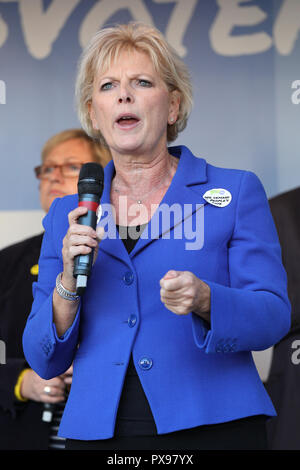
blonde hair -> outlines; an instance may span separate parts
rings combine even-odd
[[[75,93],[78,116],[82,126],[90,137],[96,138],[105,143],[104,139],[100,132],[94,129],[90,117],[89,108],[92,98],[94,80],[97,73],[101,70],[106,70],[115,59],[125,50],[135,50],[148,54],[156,71],[165,83],[169,91],[178,90],[180,97],[180,106],[177,121],[173,124],[167,126],[167,142],[172,142],[185,127],[193,104],[191,80],[187,67],[174,50],[167,42],[160,31],[153,27],[141,23],[131,22],[131,23],[103,29],[96,33],[89,44],[83,52],[79,62]]]
[[[99,163],[104,167],[111,159],[111,155],[109,149],[93,139],[82,129],[78,128],[79,129],[68,129],[58,133],[53,136],[47,140],[42,149],[41,154],[42,163],[44,163],[49,153],[58,145],[69,140],[74,139],[79,139],[85,141],[89,145],[93,161]]]

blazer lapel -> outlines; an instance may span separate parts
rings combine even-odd
[[[170,147],[168,151],[179,159],[177,170],[173,178],[172,182],[158,208],[145,228],[130,255],[132,258],[148,245],[157,239],[168,234],[172,229],[181,224],[198,210],[201,210],[206,202],[202,196],[205,191],[201,191],[201,187],[207,180],[206,167],[207,165],[204,159],[197,158],[184,146]]]
[[[106,166],[104,170],[104,187],[101,202],[102,213],[97,225],[105,227],[106,237],[101,241],[99,249],[104,251],[114,257],[122,260],[127,263],[129,259],[126,249],[122,240],[119,235],[115,222],[114,209],[110,201],[111,182],[115,171],[113,161],[110,161]]]
[[[202,197],[205,192],[204,185],[207,181],[207,176],[206,169],[207,165],[205,160],[201,158],[196,158],[185,146],[169,147],[169,152],[179,159],[177,170],[173,178],[172,182],[158,208],[145,228],[134,248],[130,254],[130,258],[134,257],[138,252],[157,239],[173,229],[197,211],[201,209],[206,202]],[[105,227],[106,233],[106,238],[100,242],[100,249],[111,255],[128,263],[129,257],[127,252],[116,228],[113,208],[110,203],[110,198],[111,182],[114,172],[114,167],[113,160],[106,165],[104,172],[104,188],[101,200],[102,213],[99,224]],[[162,219],[166,216],[167,223],[162,223]]]

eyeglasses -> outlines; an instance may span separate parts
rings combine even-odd
[[[67,163],[69,164],[53,165],[41,165],[34,168],[34,170],[35,174],[38,179],[50,179],[53,174],[56,168],[59,168],[62,176],[66,178],[71,178],[78,177],[83,163]]]

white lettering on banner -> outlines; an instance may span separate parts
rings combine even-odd
[[[7,25],[4,21],[0,13],[0,49],[4,43],[5,43],[8,36],[9,29]]]
[[[197,5],[197,0],[175,0],[176,4],[171,15],[165,34],[167,40],[174,48],[181,57],[183,57],[187,54],[187,50],[183,44],[183,39],[189,23],[192,16]],[[174,3],[174,0],[153,0],[157,3]]]
[[[300,80],[295,80],[292,84],[291,88],[294,89],[296,89],[296,91],[292,93],[291,99],[293,104],[297,104],[297,106],[300,102]]]
[[[257,5],[249,5],[252,0],[217,0],[219,9],[209,31],[209,36],[212,48],[217,54],[225,56],[238,56],[262,53],[274,46],[278,53],[284,55],[292,54],[300,29],[300,0],[282,0],[282,4],[273,27],[274,40],[267,32],[262,31],[253,33],[235,35],[231,34],[235,27],[252,26],[259,25],[267,18],[267,14]],[[73,11],[82,0],[53,0],[44,12],[42,0],[0,0],[0,3],[19,3],[20,20],[28,52],[36,59],[44,59],[50,55],[54,43]],[[91,36],[114,14],[121,10],[128,10],[134,19],[153,25],[154,21],[143,0],[99,0],[91,9],[82,21],[79,31],[79,43],[84,48]],[[166,38],[182,58],[187,54],[183,41],[188,25],[199,0],[153,0],[157,4],[170,3],[175,4],[166,27]],[[0,13],[0,48],[4,45],[9,35],[10,30]]]
[[[19,8],[21,17],[24,36],[28,49],[32,56],[38,59],[42,59],[48,56],[51,52],[53,42],[58,38],[59,34],[65,23],[74,9],[79,4],[80,0],[64,0],[63,2],[59,0],[53,0],[45,12],[43,10],[42,0],[19,0]]]
[[[249,2],[249,0],[217,0],[220,9],[213,23],[209,34],[213,50],[221,55],[228,56],[234,56],[251,54],[263,52],[269,49],[272,44],[272,39],[268,34],[263,32],[251,34],[232,36],[231,33],[235,26],[251,26],[259,24],[266,19],[266,13],[256,6],[240,6],[241,3]]]
[[[45,12],[43,9],[43,0],[0,0],[0,3],[10,3],[14,2],[19,4],[19,11],[25,42],[29,52],[35,59],[45,59],[51,52],[53,43],[58,37],[61,30],[72,12],[81,0],[53,0]],[[4,44],[8,36],[8,27],[0,16],[0,47]]]
[[[94,5],[86,16],[80,28],[79,35],[79,39],[80,45],[84,48],[88,43],[90,39],[105,23],[109,18],[119,10],[128,9],[135,20],[153,25],[153,20],[142,0],[100,0]]]
[[[2,80],[0,80],[0,104],[6,104],[6,85],[4,81]]]
[[[291,53],[298,37],[299,32],[300,28],[300,4],[299,0],[285,0],[281,7],[275,24],[273,33],[274,37],[274,43],[278,51],[283,55],[287,55]]]
[[[128,9],[135,20],[154,25],[153,19],[142,0],[102,0],[95,5],[86,16],[80,29],[79,36],[80,46],[85,47],[90,39],[109,18],[118,11],[124,9]],[[178,54],[182,57],[186,55],[187,51],[183,44],[183,38],[190,20],[197,4],[197,0],[153,0],[157,3],[177,3],[172,11],[166,31],[166,38],[174,48]]]

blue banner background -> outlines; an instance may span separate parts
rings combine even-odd
[[[190,68],[194,86],[194,108],[186,130],[180,135],[176,143],[185,144],[196,154],[219,166],[252,170],[261,178],[269,197],[299,185],[300,164],[299,157],[299,143],[300,94],[291,86],[299,77],[300,42],[298,35],[300,27],[300,2],[288,0],[264,0],[260,1],[216,0],[122,0],[47,0],[0,0],[0,156],[0,211],[39,210],[38,183],[34,178],[33,167],[39,163],[41,147],[50,136],[61,130],[79,125],[74,108],[74,85],[77,62],[88,33],[93,34],[93,29],[117,22],[125,22],[135,19],[147,20],[159,28],[176,48]],[[45,53],[47,40],[57,28],[52,44],[49,38],[49,52]],[[69,7],[71,14],[65,15]]]

